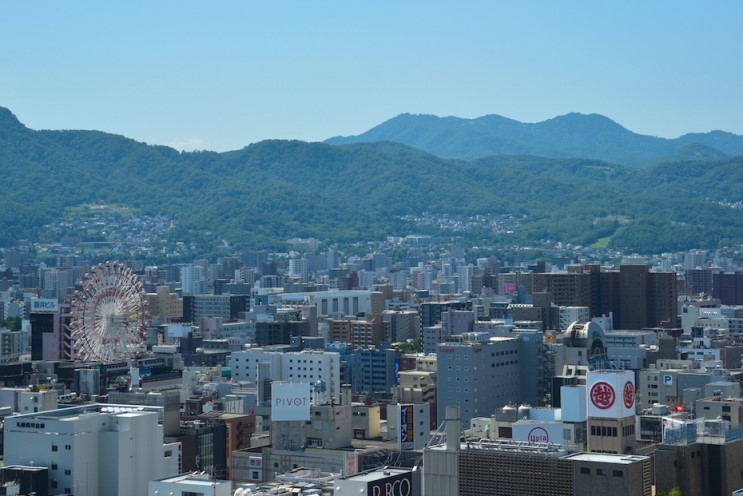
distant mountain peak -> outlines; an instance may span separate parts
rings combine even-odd
[[[606,116],[595,113],[570,112],[541,122],[525,123],[493,114],[472,119],[455,117],[439,117],[428,114],[401,114],[386,121],[357,136],[336,137],[326,140],[327,144],[343,144],[387,141],[401,143],[446,158],[457,158],[469,160],[498,155],[510,156],[527,155],[549,158],[587,158],[636,167],[643,167],[674,158],[684,145],[697,144],[707,147],[680,151],[682,157],[720,157],[728,155],[743,155],[743,137],[720,131],[690,134],[674,139],[670,139],[644,135],[633,132]]]
[[[576,112],[570,112],[536,124],[560,123],[567,125],[571,125],[583,127],[599,127],[602,129],[614,129],[632,133],[629,130],[610,118],[598,113],[591,113],[587,114]]]
[[[8,109],[4,107],[0,107],[0,130],[14,129],[19,130],[27,129],[12,112]]]

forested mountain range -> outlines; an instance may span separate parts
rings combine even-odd
[[[705,145],[692,145],[688,157],[640,169],[584,158],[543,158],[531,156],[492,156],[470,160],[442,158],[402,144],[388,142],[339,145],[293,141],[263,141],[233,152],[180,152],[164,146],[153,146],[98,131],[42,131],[27,129],[9,110],[0,108],[0,247],[15,244],[19,238],[37,239],[44,224],[57,220],[66,207],[99,202],[129,205],[147,214],[164,214],[178,222],[180,237],[206,230],[216,232],[234,246],[277,247],[291,237],[313,237],[333,242],[348,243],[414,233],[451,234],[444,229],[417,225],[410,217],[419,215],[500,216],[516,219],[518,227],[506,235],[486,228],[457,233],[472,243],[532,243],[548,239],[587,245],[596,243],[641,252],[652,252],[743,244],[743,158],[711,154]]]
[[[633,133],[605,116],[594,114],[571,113],[538,123],[524,123],[497,115],[489,115],[473,119],[427,115],[401,114],[357,136],[329,138],[326,143],[332,144],[389,141],[402,143],[445,158],[473,159],[493,155],[529,155],[553,158],[590,158],[635,167],[643,167],[663,161],[721,158],[727,155],[743,155],[743,137],[722,131],[688,134],[675,139],[660,138]]]

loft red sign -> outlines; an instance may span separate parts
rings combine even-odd
[[[614,404],[616,397],[614,389],[611,385],[605,382],[598,382],[593,385],[589,393],[592,404],[600,409],[608,409]]]
[[[624,387],[623,394],[623,399],[625,407],[629,409],[634,405],[635,393],[635,389],[633,384],[631,381],[627,381]]]

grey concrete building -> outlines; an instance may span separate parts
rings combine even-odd
[[[467,425],[472,417],[490,416],[496,408],[511,402],[522,402],[519,337],[492,337],[485,333],[468,333],[458,337],[453,336],[451,341],[439,344],[437,352],[437,418],[443,419],[446,405],[459,405],[461,410],[462,419]],[[452,341],[456,337],[460,341]]]

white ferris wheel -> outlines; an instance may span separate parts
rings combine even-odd
[[[82,289],[75,292],[71,308],[71,321],[70,325],[73,355],[75,359],[86,361],[100,361],[106,363],[121,361],[133,362],[139,354],[145,350],[145,333],[149,323],[146,296],[142,284],[132,270],[119,262],[107,262],[93,267],[82,282]]]

